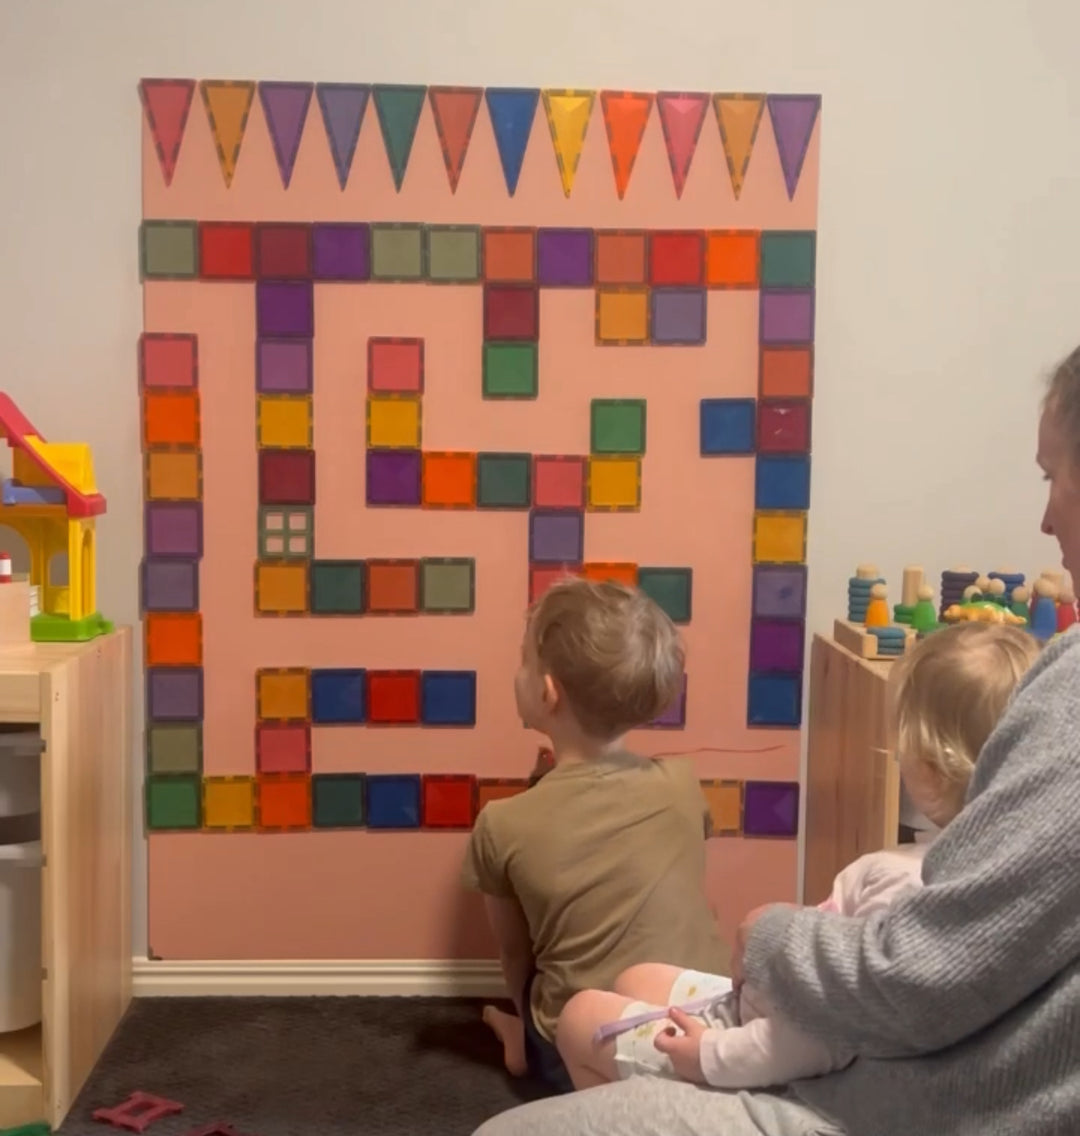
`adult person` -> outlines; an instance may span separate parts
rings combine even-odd
[[[821,1038],[851,1048],[858,1056],[843,1070],[772,1094],[723,1092],[691,1084],[644,1077],[526,1105],[486,1122],[475,1136],[911,1136],[1075,1136],[1080,1130],[1080,635],[1074,630],[1047,644],[979,758],[965,809],[935,842],[924,862],[924,887],[864,919],[777,904],[751,912],[740,929],[733,962],[733,979],[751,981],[797,1025]],[[1037,461],[1049,486],[1042,531],[1057,538],[1066,570],[1080,575],[1080,347],[1060,364],[1050,381],[1039,426]]]

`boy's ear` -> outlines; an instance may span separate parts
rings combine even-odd
[[[545,673],[543,676],[543,701],[549,712],[553,712],[557,710],[561,701],[561,693],[553,677],[549,674]]]

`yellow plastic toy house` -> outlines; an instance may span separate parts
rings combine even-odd
[[[12,476],[0,487],[0,523],[17,532],[27,543],[30,559],[30,585],[39,589],[40,612],[31,619],[31,639],[38,641],[87,641],[114,628],[96,610],[96,571],[95,518],[106,511],[106,499],[97,492],[90,447],[82,443],[47,443],[6,394],[0,393],[0,431],[12,454]],[[56,568],[66,555],[67,582],[56,580]]]

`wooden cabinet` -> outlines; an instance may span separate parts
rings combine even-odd
[[[804,903],[814,905],[828,897],[836,874],[860,855],[897,845],[899,831],[900,783],[898,766],[891,753],[888,737],[887,682],[891,661],[871,661],[858,657],[829,638],[817,635],[812,642],[806,787]]]
[[[0,723],[38,727],[44,745],[41,770],[43,1019],[40,1026],[0,1037],[0,1129],[46,1119],[55,1130],[63,1119],[129,1004],[131,993],[131,706],[132,674],[130,629],[124,628],[83,644],[30,644],[0,649]]]

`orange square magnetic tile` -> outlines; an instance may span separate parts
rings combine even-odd
[[[310,778],[307,774],[272,773],[259,776],[257,782],[258,824],[261,829],[300,830],[310,828],[312,823],[311,784]]]
[[[528,783],[526,779],[479,779],[477,789],[477,814],[489,801],[505,799],[519,794],[528,788]]]
[[[647,234],[642,231],[597,231],[595,235],[595,281],[597,285],[642,285],[646,283],[648,267],[647,256]]]
[[[706,239],[706,285],[710,287],[755,289],[759,286],[760,236],[759,231],[741,230],[708,232]]]
[[[256,671],[256,698],[258,718],[263,721],[305,721],[310,719],[310,678],[308,670],[300,668],[264,668]]]
[[[596,582],[610,581],[624,584],[630,587],[636,587],[638,580],[638,567],[636,563],[622,562],[587,562],[583,565],[582,574],[584,578]]]
[[[765,398],[808,398],[812,396],[813,378],[813,348],[808,346],[763,348],[760,355],[760,397]]]
[[[635,343],[643,344],[649,341],[649,290],[645,287],[620,286],[596,288],[596,339],[599,344],[617,345]]]
[[[374,614],[403,614],[414,613],[419,610],[419,562],[408,560],[369,560],[367,564],[368,612]]]
[[[701,782],[701,787],[710,811],[713,836],[739,836],[742,830],[743,791],[741,782],[730,780],[706,780]]]
[[[192,449],[159,449],[148,451],[145,456],[146,500],[200,500],[202,495],[202,460],[200,451]]]
[[[488,228],[483,231],[483,272],[485,280],[501,282],[533,282],[536,274],[536,230],[521,228]]]
[[[255,607],[257,614],[298,615],[308,613],[308,561],[258,561],[255,567]]]
[[[254,828],[256,820],[256,787],[254,778],[245,776],[229,777],[204,777],[202,784],[203,812],[203,824],[206,829],[241,830]]]
[[[192,666],[197,667],[202,665],[202,615],[197,612],[182,613],[162,612],[150,612],[145,617],[145,666]]]
[[[422,504],[429,507],[448,508],[475,508],[477,492],[477,461],[475,453],[453,452],[429,452],[422,453]]]
[[[197,390],[145,390],[143,396],[143,442],[145,448],[172,446],[198,447],[200,442],[199,396]]]

